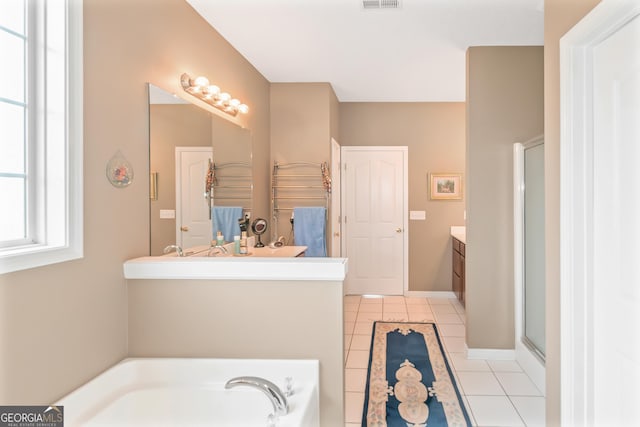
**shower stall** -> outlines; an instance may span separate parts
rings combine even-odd
[[[544,391],[545,331],[545,206],[544,197],[544,140],[541,136],[524,143],[515,143],[514,148],[514,236],[515,306],[516,358],[540,388]]]

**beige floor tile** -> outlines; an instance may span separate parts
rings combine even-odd
[[[382,313],[382,304],[361,304],[359,308],[358,312],[372,312],[376,313],[378,312]]]
[[[405,304],[405,298],[402,296],[385,296],[384,299],[384,303],[399,304]]]
[[[353,369],[367,369],[369,360],[369,351],[359,350],[350,350],[347,359],[346,368]]]
[[[351,340],[351,345],[350,349],[355,350],[370,350],[372,337],[369,335],[353,335],[353,337]]]
[[[345,391],[350,392],[365,392],[366,381],[367,369],[345,369]]]
[[[344,321],[353,322],[351,321],[356,321],[357,313],[358,312],[345,312],[344,315]]]
[[[405,297],[405,302],[407,306],[412,305],[425,305],[428,303],[427,302],[426,298],[418,297]]]
[[[438,327],[441,336],[464,337],[465,337],[465,326],[462,324],[440,324]]]
[[[433,306],[434,305],[441,305],[445,304],[450,305],[450,299],[448,298],[427,298],[429,304]]]
[[[438,324],[463,324],[462,320],[458,314],[450,314],[452,313],[442,314],[434,313],[435,318]]]
[[[383,316],[383,320],[388,321],[394,321],[405,322],[409,320],[409,318],[406,312],[384,312]]]
[[[355,303],[345,303],[344,306],[344,311],[347,312],[357,312],[359,307],[359,304]]]
[[[407,309],[405,304],[396,304],[386,303],[386,301],[383,305],[383,311],[395,312],[399,312],[406,311]]]
[[[362,415],[364,402],[364,392],[345,392],[345,422],[354,423],[361,423],[362,419]]]
[[[353,329],[354,334],[371,336],[372,335],[373,327],[373,322],[368,321],[370,322],[356,322],[355,324],[354,331]]]
[[[360,303],[361,305],[374,304],[380,304],[380,306],[383,302],[383,298],[379,298],[363,297],[362,299],[361,297]]]
[[[358,295],[348,295],[343,298],[344,303],[359,303],[361,299],[362,298]]]
[[[344,347],[346,350],[350,349],[350,347],[352,339],[352,335],[350,334],[344,336]]]
[[[376,312],[375,313],[371,312],[358,312],[356,322],[371,321],[383,320],[383,316],[381,312],[380,313]]]
[[[345,320],[344,325],[344,333],[347,334],[352,334],[355,326],[355,322],[346,322]]]

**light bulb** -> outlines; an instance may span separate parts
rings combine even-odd
[[[229,101],[229,104],[234,107],[238,107],[241,103],[239,100],[234,98]]]
[[[238,111],[243,114],[247,114],[249,110],[249,107],[245,104],[240,104],[238,107]]]
[[[203,76],[198,76],[194,81],[194,85],[200,87],[204,87],[209,86],[209,82],[207,78]]]
[[[230,100],[231,98],[230,94],[226,93],[221,93],[219,96],[220,100],[223,100],[221,101],[226,102]]]
[[[206,89],[207,93],[211,95],[211,96],[215,96],[219,94],[220,90],[220,89],[218,86],[214,85],[209,85]]]

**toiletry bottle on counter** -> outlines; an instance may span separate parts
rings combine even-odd
[[[240,241],[240,254],[242,255],[246,255],[248,254],[247,235],[246,231],[242,231]]]
[[[240,236],[236,236],[238,235],[234,236],[234,253],[236,254],[240,254]]]
[[[221,232],[222,231],[218,231],[217,234],[216,239],[216,243],[219,247],[220,246],[224,245],[224,237]]]

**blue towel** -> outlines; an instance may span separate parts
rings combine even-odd
[[[322,207],[299,207],[293,209],[294,215],[294,225],[295,245],[308,246],[304,256],[315,257],[327,257],[325,236],[326,232],[326,208]]]
[[[221,231],[224,237],[225,241],[229,242],[233,241],[234,236],[241,234],[238,223],[238,219],[243,217],[243,211],[242,207],[213,206],[212,213],[213,233],[212,238],[215,239],[217,231]]]

